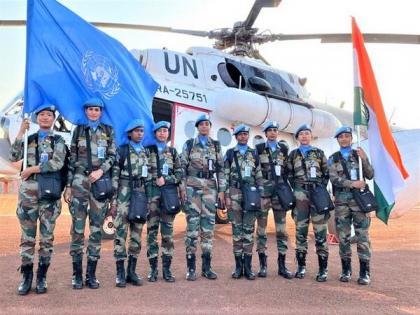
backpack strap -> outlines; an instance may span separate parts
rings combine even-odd
[[[265,147],[265,143],[260,143],[256,145],[256,149],[259,155],[263,154]]]
[[[120,153],[119,160],[119,164],[120,170],[123,169],[125,160],[129,157],[129,144],[125,144],[121,146],[120,147],[119,149]]]

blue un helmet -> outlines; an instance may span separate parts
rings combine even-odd
[[[104,103],[103,102],[100,98],[94,97],[87,100],[83,103],[83,107],[85,108],[90,107],[98,107],[102,108],[104,107]]]
[[[244,124],[239,124],[241,125],[236,126],[233,132],[233,136],[234,134],[235,136],[240,133],[243,132],[249,133],[250,129],[250,127]]]
[[[136,128],[140,127],[144,127],[144,123],[142,119],[135,119],[131,121],[127,124],[127,125],[125,129],[126,134],[127,133],[131,131]]]
[[[275,121],[269,120],[271,121],[266,121],[262,126],[262,131],[265,132],[266,132],[266,130],[270,128],[274,128],[278,129],[279,127],[279,123],[276,121]]]
[[[302,125],[296,130],[295,134],[295,138],[297,139],[300,132],[303,131],[307,130],[311,132],[312,132],[311,126],[308,124],[304,124]]]
[[[344,133],[348,133],[352,135],[352,128],[348,126],[343,126],[337,129],[335,134],[334,137],[337,138],[342,134]]]
[[[34,114],[37,115],[42,111],[46,110],[52,112],[54,115],[55,116],[56,107],[54,105],[50,104],[44,104],[42,105],[41,105],[34,110]]]
[[[161,128],[165,128],[169,129],[171,125],[169,122],[165,121],[160,121],[156,123],[153,128],[153,132],[155,132]]]
[[[204,114],[200,115],[197,119],[195,123],[195,127],[198,127],[199,123],[203,121],[209,121],[209,122],[211,126],[211,122],[210,118],[208,114]]]

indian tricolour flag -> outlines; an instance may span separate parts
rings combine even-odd
[[[371,161],[375,172],[374,179],[374,193],[379,205],[376,214],[383,222],[387,223],[391,211],[395,203],[396,195],[404,186],[404,180],[408,178],[408,174],[403,165],[399,151],[393,137],[385,115],[381,99],[374,75],[367,52],[364,45],[364,40],[354,18],[352,18],[352,33],[354,64],[354,125],[366,125],[368,130],[368,137]]]

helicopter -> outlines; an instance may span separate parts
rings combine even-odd
[[[171,122],[171,144],[180,150],[185,140],[196,135],[194,124],[196,117],[202,113],[208,113],[212,120],[215,138],[220,141],[224,151],[235,143],[231,130],[240,123],[245,123],[251,126],[250,137],[250,145],[255,145],[265,140],[259,126],[268,120],[277,120],[280,126],[280,138],[288,143],[291,148],[297,145],[293,135],[298,126],[304,123],[310,123],[313,129],[314,145],[321,147],[328,155],[336,150],[336,142],[332,137],[335,131],[340,125],[353,125],[351,112],[320,102],[312,100],[305,86],[307,79],[295,74],[272,67],[267,59],[262,56],[256,46],[266,43],[287,40],[320,39],[322,43],[351,42],[351,34],[273,34],[259,31],[254,25],[262,8],[274,8],[280,5],[281,0],[256,0],[245,20],[234,23],[233,27],[204,31],[181,29],[159,26],[101,22],[91,22],[96,26],[102,28],[140,30],[165,32],[209,38],[215,41],[213,47],[191,47],[184,53],[167,49],[135,49],[131,51],[135,57],[160,85],[153,102],[152,111],[155,121],[166,120]],[[395,132],[396,138],[411,176],[405,191],[400,195],[406,209],[419,203],[418,194],[412,193],[419,183],[419,170],[416,162],[420,156],[419,150],[409,142],[410,138],[420,135],[420,130]],[[0,111],[1,120],[0,124],[5,136],[0,143],[3,160],[8,158],[4,156],[16,135],[21,119],[23,101],[21,93]],[[393,43],[420,44],[420,36],[408,34],[385,34],[371,33],[364,35],[366,43]],[[74,126],[59,116],[53,128],[68,140]],[[24,26],[25,20],[2,20],[0,25],[9,27]],[[223,223],[227,222],[226,214],[222,211],[217,211],[217,221]],[[32,124],[33,132],[38,128]],[[398,201],[394,211],[398,211]]]

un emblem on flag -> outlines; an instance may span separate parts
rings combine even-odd
[[[81,69],[84,77],[85,83],[88,89],[93,92],[98,92],[106,99],[110,99],[120,91],[120,84],[118,81],[118,70],[116,66],[107,58],[92,51],[87,51],[84,55],[82,60]]]

